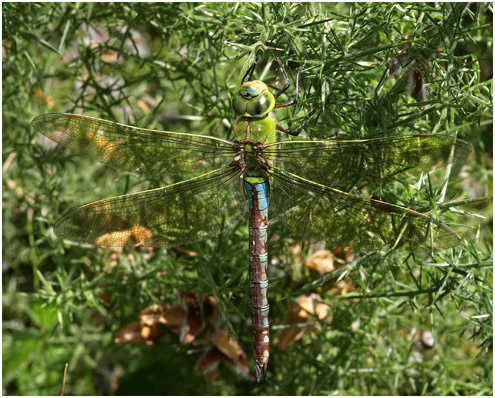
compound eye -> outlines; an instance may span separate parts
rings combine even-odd
[[[239,115],[245,116],[246,110],[246,106],[248,101],[239,93],[235,93],[232,104],[235,113]]]
[[[270,111],[270,99],[266,92],[248,102],[246,109],[246,111],[249,115],[253,117],[257,117],[262,116],[266,114]]]

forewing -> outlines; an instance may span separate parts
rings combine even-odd
[[[273,193],[270,204],[271,213],[275,217],[274,222],[280,221],[297,236],[326,243],[331,246],[345,246],[360,250],[381,250],[402,248],[411,250],[419,248],[436,249],[444,249],[456,246],[460,238],[454,231],[444,224],[428,216],[415,211],[378,200],[367,199],[309,181],[274,167],[272,171],[274,177],[273,184]],[[283,197],[272,200],[276,194]]]
[[[423,134],[417,135],[379,138],[365,140],[343,141],[284,141],[268,145],[266,152],[274,157],[276,166],[289,172],[318,183],[329,186],[350,186],[366,184],[373,184],[390,179],[402,172],[416,173],[433,170],[442,167],[467,155],[471,150],[471,145],[465,141],[447,136]]]
[[[159,246],[168,247],[203,240],[234,227],[247,210],[244,197],[241,191],[239,182],[240,170],[229,165],[198,177],[157,189],[106,199],[82,206],[68,214],[58,221],[54,228],[55,234],[60,237],[74,241],[95,244],[106,247],[141,246],[155,247]]]
[[[146,175],[158,174],[173,175],[192,175],[196,173],[201,173],[215,169],[229,162],[234,156],[232,144],[228,141],[206,136],[162,131],[139,128],[91,117],[69,114],[45,114],[33,119],[32,126],[43,135],[78,154],[83,155],[93,160],[104,163],[121,170],[130,171]]]

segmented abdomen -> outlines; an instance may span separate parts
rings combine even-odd
[[[265,378],[267,365],[269,357],[269,321],[268,317],[269,311],[268,296],[267,253],[268,198],[267,181],[253,182],[243,181],[249,202],[250,211],[249,230],[249,254],[250,276],[250,287],[252,314],[253,330],[253,344],[256,367],[256,375],[259,383],[261,375]]]

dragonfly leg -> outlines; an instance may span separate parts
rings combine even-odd
[[[302,123],[297,130],[293,131],[284,128],[278,125],[276,125],[276,129],[286,134],[294,136],[298,136],[301,132],[304,127],[307,123],[312,115],[315,111],[321,108],[321,104],[317,106],[312,108],[308,113]]]
[[[305,66],[306,65],[306,61],[305,59],[303,64],[299,69],[296,75],[295,85],[296,93],[296,98],[288,102],[275,105],[274,109],[290,106],[294,105],[297,103],[299,96],[299,82],[300,74],[302,70]],[[284,87],[277,93],[273,96],[276,98],[285,92],[290,86],[290,82],[286,71],[280,59],[278,57],[276,58],[280,65],[286,79],[286,83]]]
[[[242,79],[241,84],[241,85],[244,84],[245,80],[251,81],[252,79],[253,73],[258,61],[258,57],[256,54],[255,62],[251,65]]]
[[[283,88],[273,96],[276,98],[277,98],[287,90],[290,86],[290,81],[284,66],[279,57],[276,57],[276,59],[280,66],[286,80],[286,82]]]

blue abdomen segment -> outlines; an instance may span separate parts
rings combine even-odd
[[[268,206],[269,201],[268,192],[268,182],[260,178],[258,181],[244,181],[244,186],[249,203],[250,212],[249,227],[249,262],[250,290],[252,314],[253,332],[253,344],[256,366],[257,379],[260,380],[262,373],[265,377],[269,354],[269,305],[268,301],[267,244]]]

